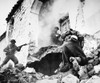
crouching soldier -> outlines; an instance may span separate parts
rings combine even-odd
[[[17,63],[18,65],[18,60],[16,56],[15,57],[15,53],[16,51],[20,51],[20,50],[22,46],[17,47],[15,43],[17,42],[13,39],[9,42],[11,43],[3,50],[6,54],[6,56],[3,62],[0,66],[1,67],[2,67],[10,60],[12,60],[16,66]]]
[[[71,61],[70,62],[70,57],[76,57],[77,60],[80,66],[81,65],[82,66],[87,64],[88,62],[88,61],[82,49],[78,40],[78,37],[74,35],[72,35],[69,39],[65,40],[65,41],[62,48],[62,57],[63,63],[62,61],[63,65],[59,70],[59,71],[63,72],[67,71],[73,67],[73,65]],[[78,58],[77,59],[77,57],[78,57]]]

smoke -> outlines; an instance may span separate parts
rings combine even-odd
[[[40,46],[42,43],[43,47],[45,45],[50,45],[52,44],[50,35],[52,34],[52,29],[53,31],[54,27],[58,26],[59,28],[59,23],[58,23],[60,18],[61,18],[67,14],[68,13],[69,13],[70,23],[71,21],[71,26],[73,29],[75,25],[75,21],[77,9],[79,1],[80,0],[50,0],[44,4],[43,5],[41,8],[39,16],[39,21],[41,28],[41,33],[39,34],[39,38]],[[49,2],[53,1],[52,2],[52,3]]]

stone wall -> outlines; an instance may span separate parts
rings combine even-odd
[[[39,10],[42,4],[43,3],[37,0],[24,0],[21,6],[17,10],[12,17],[13,19],[14,17],[14,23],[12,24],[10,23],[11,21],[8,22],[8,26],[7,29],[8,27],[8,32],[7,37],[8,41],[12,39],[15,39],[16,41],[16,45],[19,46],[25,43],[27,43],[31,42],[31,44],[26,46],[22,47],[21,52],[17,53],[16,54],[17,58],[18,57],[20,63],[26,64],[27,60],[28,53],[33,53],[34,49],[35,46],[37,49],[38,44],[38,40],[37,37],[38,39],[39,29],[38,18]],[[13,30],[9,32],[9,29]]]

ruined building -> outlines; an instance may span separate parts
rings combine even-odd
[[[31,43],[28,45],[23,47],[21,51],[22,52],[16,53],[17,59],[18,57],[19,62],[25,65],[26,65],[27,62],[30,56],[38,58],[39,61],[41,58],[41,62],[37,61],[33,64],[29,66],[31,67],[35,67],[36,71],[39,72],[49,75],[54,74],[55,69],[57,69],[58,68],[61,61],[61,49],[59,49],[58,45],[54,42],[52,42],[51,34],[53,33],[54,29],[54,27],[59,27],[60,32],[61,30],[61,34],[63,33],[71,27],[70,23],[71,13],[68,12],[70,9],[69,5],[72,5],[66,2],[66,4],[64,3],[60,4],[60,3],[63,0],[19,0],[18,1],[15,6],[14,6],[6,19],[7,23],[6,40],[8,44],[11,39],[15,39],[17,43],[16,42],[17,46],[19,46],[25,43]],[[61,12],[59,9],[60,9],[58,3],[61,6],[60,7],[64,5],[66,6],[63,8],[61,8]],[[81,8],[79,8],[80,10],[78,14],[82,13],[81,10],[82,12]],[[73,22],[73,18],[71,21],[71,25]],[[79,2],[79,0],[76,0],[76,2]],[[57,1],[57,5],[56,3],[53,3]],[[75,6],[76,8],[77,11],[77,6]],[[78,6],[81,7],[82,5]],[[57,9],[57,10],[58,11],[54,10]],[[80,15],[79,15],[80,17],[82,16]],[[56,8],[57,7],[58,7],[58,9]],[[66,1],[64,0],[63,1]],[[69,9],[68,8],[69,6]],[[32,61],[32,58],[31,59]]]
[[[18,1],[15,6],[14,6],[6,19],[7,23],[7,25],[6,40],[8,44],[11,39],[15,39],[16,41],[17,46],[21,45],[25,43],[31,43],[28,45],[23,47],[20,53],[16,53],[16,55],[19,61],[19,63],[26,65],[27,61],[27,57],[31,56],[30,55],[34,56],[38,55],[40,56],[42,55],[37,53],[37,49],[40,50],[42,49],[42,51],[46,49],[51,49],[52,47],[53,46],[49,47],[48,46],[56,44],[52,42],[51,39],[50,35],[52,34],[53,28],[60,25],[60,29],[63,34],[64,30],[68,30],[66,29],[69,28],[69,24],[67,20],[69,20],[69,18],[68,14],[64,17],[56,22],[58,22],[58,24],[56,25],[51,25],[48,27],[48,24],[44,24],[47,23],[43,21],[45,16],[44,15],[48,14],[50,6],[52,5],[54,1],[52,0],[48,1],[44,0],[18,0]],[[45,58],[47,60],[43,60],[43,61],[40,65],[39,71],[40,71],[46,74],[50,74],[49,75],[54,73],[53,71],[58,68],[59,64],[61,61],[61,56],[58,55],[61,55],[60,51],[58,51],[57,55],[54,51],[54,56],[52,58],[51,55],[52,55],[52,53],[50,54]],[[47,71],[44,71],[45,68],[43,68],[44,66],[42,65],[46,65]],[[46,54],[45,52],[44,57]],[[47,26],[48,28],[46,29]],[[45,48],[40,48],[43,47]],[[56,50],[55,47],[54,49]],[[52,65],[47,65],[50,64]],[[60,20],[60,24],[59,22]],[[66,26],[67,24],[67,28]],[[53,51],[55,50],[51,50]],[[50,60],[50,56],[51,58]],[[48,8],[45,8],[46,7]],[[60,57],[57,57],[58,56]],[[47,62],[44,62],[45,61]],[[48,70],[49,69],[51,70]]]

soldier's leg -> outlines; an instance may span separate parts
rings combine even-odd
[[[10,59],[10,58],[6,56],[3,62],[0,67],[3,67],[6,63],[7,65],[7,63]]]
[[[60,69],[61,72],[64,72],[69,70],[72,66],[72,64],[69,60],[70,56],[70,52],[66,46],[64,46],[62,50],[62,55],[63,65]]]
[[[70,63],[69,58],[72,56],[69,50],[65,45],[62,50],[62,58],[64,63]]]
[[[18,60],[16,56],[14,56],[10,59],[14,62],[15,65],[18,64]]]

